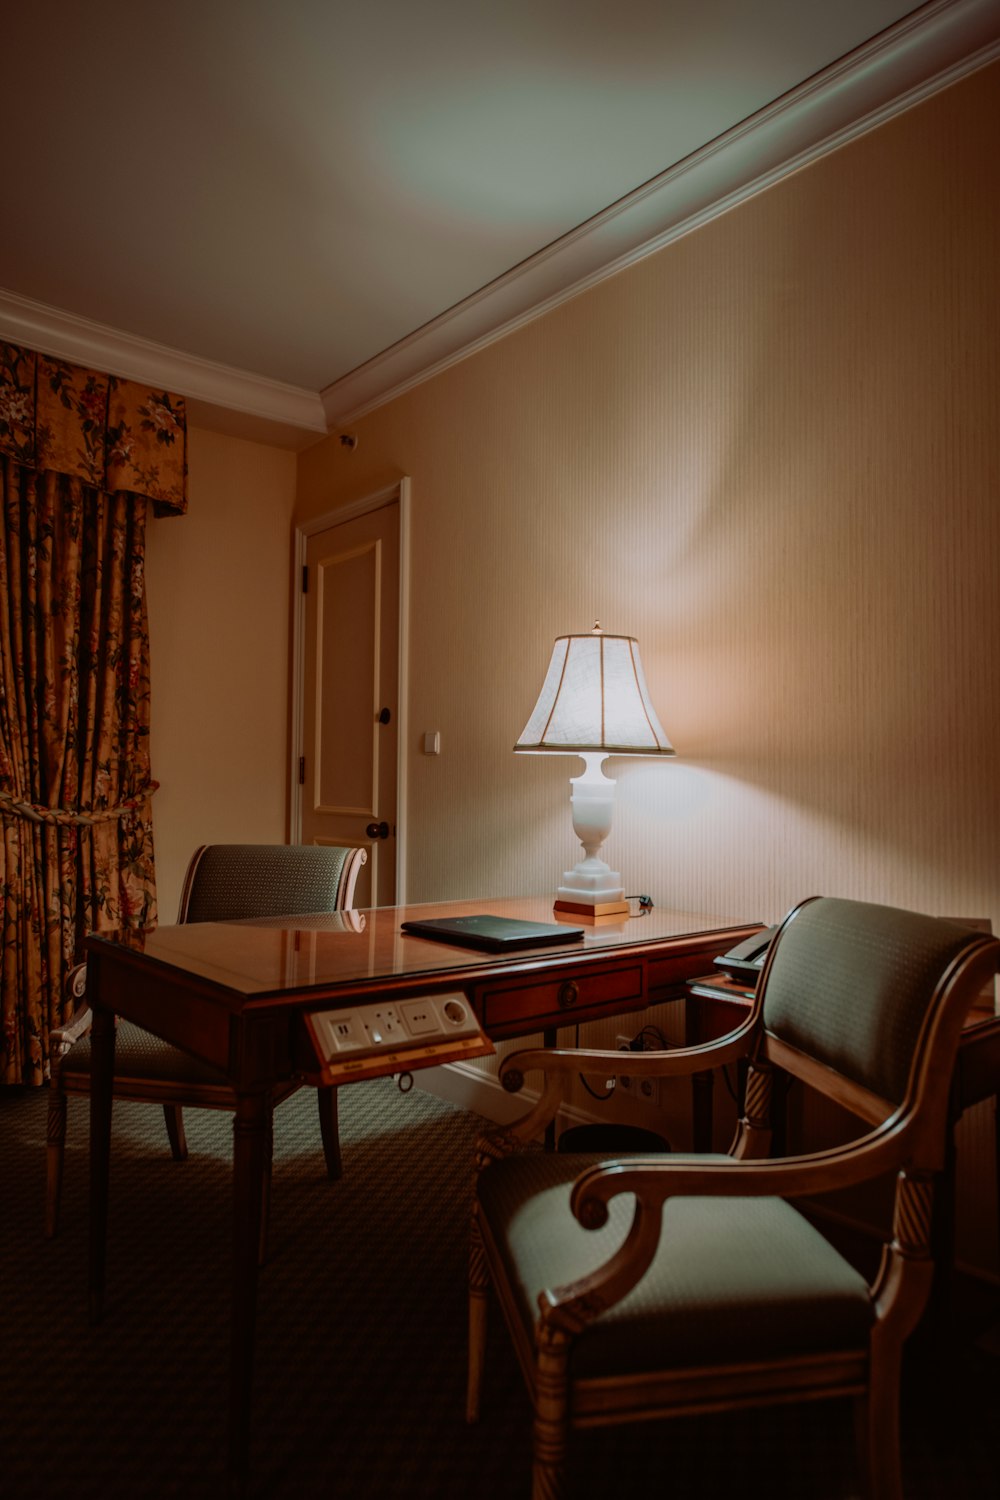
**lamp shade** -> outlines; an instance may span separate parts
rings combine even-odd
[[[557,637],[545,679],[531,716],[513,749],[530,753],[591,753],[631,755],[671,755],[675,754],[650,701],[635,637],[606,635],[597,626],[592,633]]]

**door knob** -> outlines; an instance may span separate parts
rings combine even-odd
[[[389,836],[389,826],[387,821],[375,822],[373,821],[367,825],[366,832],[367,836],[372,839],[387,839]]]
[[[383,707],[378,714],[378,722],[383,725],[388,724],[391,720],[391,710],[387,707]]]

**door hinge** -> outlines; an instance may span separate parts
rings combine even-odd
[[[305,595],[308,591],[308,565],[302,565],[302,591]]]
[[[306,777],[305,774],[306,761],[304,756],[299,757],[298,777],[299,785],[304,785]]]

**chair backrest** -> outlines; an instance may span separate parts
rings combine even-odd
[[[362,848],[314,845],[259,845],[218,844],[202,846],[193,855],[186,875],[177,919],[179,923],[262,918],[343,910],[351,905],[358,873],[368,856]]]
[[[950,921],[884,906],[836,898],[816,898],[799,906],[783,925],[764,975],[761,1000],[765,1033],[880,1100],[896,1106],[906,1099],[913,1069],[931,1015],[942,1000],[949,976],[962,956],[974,948],[991,945],[992,939]]]

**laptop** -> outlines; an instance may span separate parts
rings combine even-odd
[[[583,929],[570,927],[560,923],[542,923],[490,915],[470,915],[446,918],[409,920],[402,923],[401,932],[437,941],[493,952],[499,952],[522,948],[541,947],[581,940],[584,935]]]

